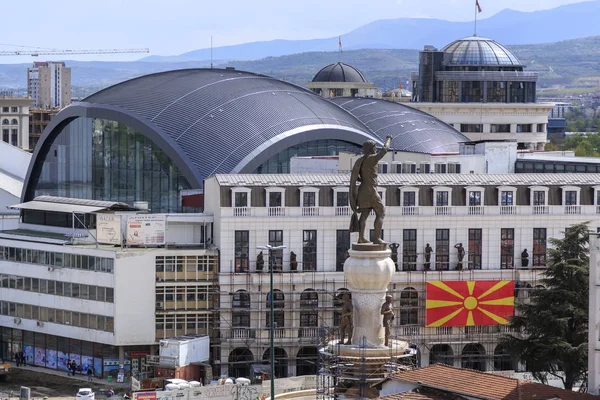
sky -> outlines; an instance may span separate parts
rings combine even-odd
[[[329,38],[343,34],[375,20],[411,17],[434,18],[455,21],[473,20],[475,0],[227,0],[223,1],[205,0],[30,0],[3,2],[2,34],[0,38],[0,51],[34,50],[27,47],[15,47],[10,45],[60,49],[112,49],[149,48],[152,55],[174,55],[210,46],[212,35],[214,47],[264,40]],[[477,18],[488,18],[506,8],[527,12],[552,8],[567,4],[581,2],[581,0],[478,0],[483,11]],[[124,61],[140,59],[144,54],[69,56],[72,60]],[[0,63],[28,63],[37,59],[29,56],[3,56]],[[38,60],[50,60],[50,56]]]

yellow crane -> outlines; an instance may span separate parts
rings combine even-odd
[[[149,48],[131,48],[129,49],[108,49],[90,50],[86,49],[78,50],[58,50],[52,49],[28,50],[6,51],[0,51],[0,56],[18,56],[29,55],[35,57],[42,55],[74,55],[97,54],[114,54],[137,53],[149,53]]]

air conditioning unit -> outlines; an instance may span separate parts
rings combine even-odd
[[[37,326],[42,327],[44,326],[44,322],[40,321],[37,321]]]
[[[14,320],[13,320],[16,325],[17,323],[17,325],[21,323],[21,318],[14,318]]]
[[[163,308],[164,304],[163,302],[156,302],[156,308]]]

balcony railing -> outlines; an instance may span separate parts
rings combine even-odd
[[[301,338],[315,338],[319,336],[319,328],[315,327],[300,327],[298,331],[298,337]]]
[[[435,216],[508,215],[600,215],[600,206],[592,205],[564,205],[540,206],[533,206],[386,206],[386,216],[422,217]],[[242,218],[253,217],[279,217],[283,216],[290,217],[321,216],[347,216],[351,214],[350,207],[244,207],[222,208],[222,217],[238,217]]]

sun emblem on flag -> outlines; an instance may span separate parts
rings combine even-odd
[[[508,318],[514,314],[514,281],[435,281],[427,282],[426,293],[426,327],[454,326],[473,326],[509,324]]]

